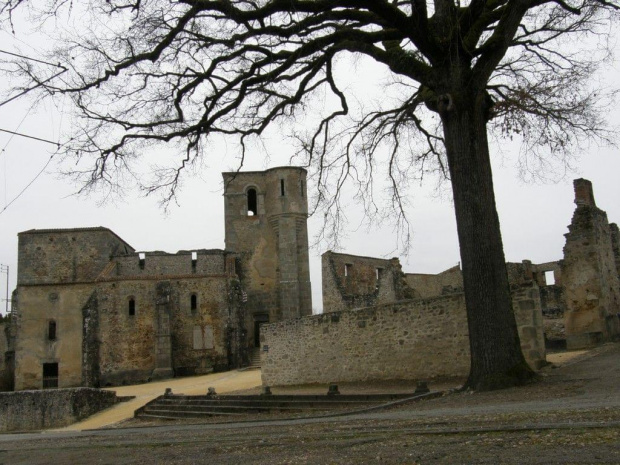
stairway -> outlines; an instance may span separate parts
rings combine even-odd
[[[254,347],[256,348],[253,348],[249,355],[249,366],[246,368],[250,368],[252,369],[256,368],[257,369],[261,368],[261,355],[260,348],[258,347]]]
[[[134,417],[144,419],[174,419],[225,416],[229,417],[277,412],[297,413],[301,412],[320,413],[340,409],[361,409],[379,405],[396,400],[414,397],[414,393],[400,394],[339,395],[330,396],[324,395],[276,395],[262,396],[258,395],[246,396],[223,395],[208,396],[164,395],[150,402],[135,412]]]

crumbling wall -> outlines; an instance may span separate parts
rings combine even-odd
[[[620,283],[616,266],[617,257],[614,252],[613,231],[608,222],[606,213],[596,207],[591,182],[584,179],[574,180],[576,208],[567,234],[562,265],[562,282],[565,290],[566,312],[565,316],[567,348],[579,348],[588,347],[615,338],[618,334],[618,313],[620,309]]]
[[[405,277],[408,284],[421,298],[428,298],[437,296],[450,294],[456,292],[462,292],[463,288],[463,282],[462,273],[458,265],[437,274],[407,273]]]
[[[18,238],[18,285],[73,283],[93,281],[109,263],[111,255],[117,255],[133,253],[133,248],[107,228],[98,227],[57,230],[31,230],[19,233]]]
[[[323,312],[341,311],[349,309],[365,307],[418,297],[408,285],[404,278],[399,260],[395,257],[390,260],[336,253],[329,251],[322,255],[322,272]]]
[[[64,286],[35,285],[31,286],[18,286],[19,304],[17,309],[13,308],[15,336],[15,390],[39,389],[43,388],[43,363],[58,363],[58,388],[80,386],[82,382],[82,309],[92,294],[93,286],[86,284],[73,284]],[[49,333],[51,321],[55,323],[55,334],[51,339]]]
[[[261,360],[263,385],[284,385],[341,381],[360,381],[374,379],[422,379],[451,376],[466,376],[469,370],[469,344],[464,295],[460,292],[429,299],[408,300],[365,308],[330,313],[267,325],[263,332]],[[537,285],[531,282],[518,287],[513,294],[513,304],[523,352],[529,364],[536,369],[546,362]]]
[[[6,393],[0,393],[0,432],[19,431],[29,431],[63,427],[84,419],[99,411],[110,407],[117,402],[116,392],[87,388],[78,388],[76,389],[58,389],[42,391],[26,391]]]
[[[109,274],[122,277],[147,277],[162,276],[213,275],[228,273],[227,266],[227,253],[218,249],[208,250],[203,250],[193,251],[180,251],[174,254],[163,252],[145,252],[115,257],[116,269]],[[191,259],[195,253],[195,260]]]

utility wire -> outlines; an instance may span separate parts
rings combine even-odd
[[[12,204],[21,197],[22,194],[38,179],[40,175],[44,172],[51,162],[55,154],[52,154],[46,163],[43,167],[29,183],[22,189],[18,195],[14,198],[0,211],[0,215],[5,212],[8,208]]]
[[[34,58],[23,55],[16,53],[0,49],[0,53],[2,53],[24,59],[33,61],[52,66],[65,70],[68,68],[66,68],[59,63],[57,64],[52,63]]]
[[[61,145],[57,142],[51,141],[46,139],[40,138],[33,136],[4,129],[0,128],[0,132],[5,132],[11,134],[20,136],[32,139],[51,144],[56,145],[58,148]]]

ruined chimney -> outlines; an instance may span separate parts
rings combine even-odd
[[[594,207],[596,206],[593,194],[592,183],[588,180],[581,178],[573,181],[574,186],[575,198],[575,203],[579,206],[590,206]]]

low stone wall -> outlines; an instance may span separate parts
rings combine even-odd
[[[19,431],[28,431],[67,426],[113,405],[117,402],[116,392],[89,388],[77,388],[75,389],[64,389],[0,393],[0,432]]]
[[[329,313],[261,326],[262,347],[261,354],[262,378],[263,384],[272,386],[283,385],[390,379],[408,379],[415,380],[442,377],[467,376],[470,364],[469,345],[464,295],[460,293],[428,299],[404,301],[361,309]],[[525,286],[513,291],[513,303],[523,351],[528,363],[536,369],[544,362],[545,355],[540,306],[536,306],[537,286]]]

